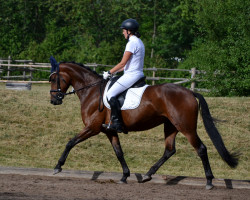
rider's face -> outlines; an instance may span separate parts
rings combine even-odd
[[[128,31],[125,29],[123,29],[123,34],[126,40],[128,35],[129,33],[130,35],[130,33],[129,29]]]

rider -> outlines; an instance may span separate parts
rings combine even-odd
[[[140,79],[144,77],[143,68],[144,64],[145,48],[143,43],[140,38],[140,35],[138,31],[139,26],[138,22],[134,19],[126,19],[122,24],[120,28],[123,29],[123,33],[124,37],[128,40],[121,62],[119,63],[109,71],[103,73],[103,78],[108,79],[111,75],[124,70],[124,73],[112,86],[107,93],[107,98],[109,103],[111,107],[111,124],[102,124],[106,129],[117,132],[123,132],[122,120],[120,107],[118,101],[116,97],[121,93],[130,87]]]

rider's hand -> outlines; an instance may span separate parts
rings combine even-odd
[[[105,72],[104,70],[103,74],[103,78],[106,80],[110,78],[111,76],[111,75],[110,71]]]

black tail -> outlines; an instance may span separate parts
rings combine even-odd
[[[203,120],[204,125],[207,133],[212,141],[218,152],[222,158],[230,167],[235,168],[238,164],[238,160],[239,154],[237,153],[233,153],[231,154],[226,148],[220,134],[217,129],[214,123],[213,119],[211,115],[206,101],[202,95],[198,93],[194,93],[194,96],[199,99],[199,103],[201,107],[201,113]]]

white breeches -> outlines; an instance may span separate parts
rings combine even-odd
[[[141,78],[144,76],[141,74],[135,75],[137,74],[130,75],[132,74],[124,74],[116,81],[108,91],[107,93],[107,97],[108,101],[113,97],[115,97],[119,94],[121,93],[130,87],[135,83]]]

